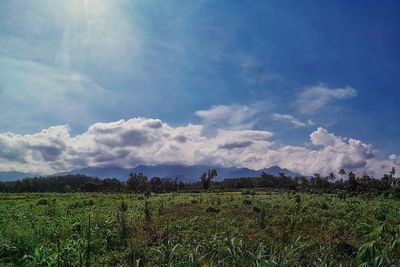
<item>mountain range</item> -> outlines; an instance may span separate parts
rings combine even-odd
[[[185,182],[193,182],[198,180],[202,172],[212,169],[216,169],[218,174],[215,180],[221,180],[229,178],[250,177],[257,177],[263,172],[274,175],[279,175],[279,173],[283,173],[288,176],[293,177],[299,176],[300,175],[287,169],[283,169],[277,166],[258,170],[254,170],[246,168],[228,167],[220,167],[201,165],[185,166],[187,165],[156,165],[150,166],[144,165],[140,165],[132,169],[128,169],[115,167],[95,167],[73,170],[62,174],[85,174],[91,176],[96,176],[101,178],[114,177],[124,181],[128,179],[129,173],[143,173],[149,177],[156,177],[154,176],[163,177],[174,178],[176,177]]]
[[[155,177],[153,176],[173,178],[176,177],[185,182],[193,182],[198,180],[201,173],[210,169],[216,169],[218,174],[215,180],[221,180],[229,178],[250,177],[257,177],[263,172],[273,175],[279,175],[279,173],[283,173],[287,176],[294,177],[301,175],[287,169],[276,166],[257,170],[247,169],[249,168],[225,167],[220,167],[201,165],[188,166],[184,165],[167,165],[163,164],[161,165],[151,165],[153,166],[140,165],[132,169],[116,167],[91,167],[79,169],[75,169],[70,171],[58,173],[53,175],[82,174],[102,178],[117,178],[123,181],[127,180],[130,173],[143,173],[149,177]],[[19,172],[0,172],[0,181],[13,180],[21,179],[26,177],[33,176],[32,174]]]
[[[32,174],[28,173],[13,171],[0,171],[0,181],[9,181],[21,179],[28,177],[33,176]]]

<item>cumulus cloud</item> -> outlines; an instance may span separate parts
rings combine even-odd
[[[6,133],[0,134],[0,169],[13,170],[18,170],[43,173],[51,173],[55,170],[62,169],[63,167],[62,160],[64,159],[63,154],[67,152],[67,143],[70,142],[69,127],[64,125],[65,126],[55,126],[41,131],[41,132],[29,135],[19,135],[11,133]]]
[[[394,165],[396,165],[400,166],[400,156],[399,156],[395,154],[391,154],[389,157],[389,160],[393,162]]]
[[[303,113],[310,114],[320,109],[335,100],[341,100],[351,98],[357,96],[357,91],[351,87],[340,88],[330,89],[326,85],[322,84],[318,84],[318,85],[307,87],[300,93],[299,93],[295,102],[295,106]]]
[[[306,124],[313,125],[312,121],[310,120],[306,123],[288,114],[283,114],[275,113],[272,115],[273,119],[282,121],[287,122],[291,124],[295,127],[305,127],[308,125]]]
[[[355,139],[349,138],[347,139],[343,139],[333,134],[322,128],[318,128],[317,130],[310,134],[310,140],[315,145],[323,146],[317,155],[316,162],[319,162],[321,172],[326,173],[328,169],[335,170],[342,168],[353,170],[356,169],[367,169],[368,162],[371,160],[376,160],[376,154],[378,152],[374,150],[371,145],[367,144]]]
[[[393,166],[400,167],[399,156],[391,155],[387,160],[380,160],[372,146],[356,139],[339,137],[320,127],[309,135],[312,147],[286,146],[276,148],[272,139],[273,133],[268,131],[233,129],[217,129],[214,135],[210,136],[204,134],[204,126],[190,124],[178,127],[174,127],[157,119],[142,118],[138,117],[127,120],[122,120],[106,123],[97,123],[90,126],[84,133],[74,136],[70,136],[70,130],[68,126],[55,126],[30,135],[19,135],[11,133],[0,134],[0,169],[25,171],[46,174],[77,168],[100,166],[117,166],[129,168],[142,164],[163,164],[170,163],[190,165],[200,164],[245,167],[256,169],[277,165],[307,175],[317,172],[325,175],[343,168],[350,170],[366,171],[371,174],[378,176],[387,171]]]

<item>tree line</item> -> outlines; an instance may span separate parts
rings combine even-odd
[[[97,177],[93,177],[79,174],[73,175],[38,177],[26,178],[21,180],[13,181],[0,182],[0,192],[14,192],[18,193],[29,192],[119,192],[152,193],[158,193],[175,192],[184,188],[184,183],[178,179],[168,178],[153,177],[150,179],[142,173],[131,173],[125,183],[116,178],[111,178],[101,179]]]
[[[198,182],[190,183],[185,183],[177,178],[168,178],[152,177],[150,180],[144,173],[130,173],[126,183],[115,178],[111,178],[101,179],[97,177],[92,177],[84,175],[71,175],[27,178],[21,180],[5,182],[0,182],[0,192],[132,192],[145,194],[175,192],[180,191],[207,190],[211,189],[222,190],[234,190],[258,188],[287,189],[291,190],[304,189],[312,189],[324,191],[333,190],[345,190],[353,192],[374,191],[383,191],[391,189],[395,189],[400,192],[400,178],[396,176],[396,169],[392,168],[390,172],[379,179],[373,177],[366,174],[358,176],[352,171],[346,173],[345,169],[340,169],[337,174],[331,173],[327,176],[316,173],[311,177],[300,176],[293,178],[287,176],[283,173],[276,175],[268,174],[264,172],[258,177],[248,177],[224,179],[223,181],[214,181],[214,178],[218,175],[216,170],[212,169],[202,173],[198,179]]]
[[[330,190],[345,190],[353,192],[374,191],[383,191],[395,188],[400,188],[400,178],[395,176],[397,170],[393,167],[390,172],[379,179],[373,177],[365,174],[358,176],[353,172],[351,171],[347,173],[344,169],[340,169],[337,175],[330,173],[327,177],[317,173],[310,177],[300,176],[293,178],[286,176],[283,172],[276,176],[265,173],[266,172],[261,173],[260,177],[247,177],[227,179],[220,182],[212,182],[213,187],[220,189],[236,189],[259,188],[287,189],[291,190],[302,189],[313,189],[325,191]]]

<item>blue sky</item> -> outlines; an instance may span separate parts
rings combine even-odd
[[[175,129],[189,125],[200,125],[204,128],[200,135],[214,139],[218,130],[248,130],[272,133],[268,138],[269,149],[278,149],[288,146],[320,151],[310,137],[311,133],[321,133],[318,127],[341,138],[348,137],[373,145],[374,158],[381,160],[391,159],[394,166],[400,152],[399,100],[400,54],[400,21],[398,17],[400,5],[397,1],[140,1],[61,0],[5,1],[0,2],[0,124],[0,133],[8,133],[26,138],[52,126],[67,125],[70,138],[87,133],[89,127],[99,122],[114,122],[139,117],[158,119]],[[32,153],[22,166],[4,156],[3,169],[34,170],[47,159],[40,149],[39,161]],[[243,161],[231,161],[224,159],[210,159],[212,163],[255,167],[275,163],[302,170],[292,162],[264,160],[254,166]],[[5,155],[15,148],[15,144],[4,137],[1,153]],[[132,157],[129,164],[170,162],[156,158],[134,161]],[[41,171],[68,168],[53,165]],[[347,164],[342,158],[332,168]],[[254,149],[249,149],[246,155],[254,154]],[[215,152],[208,152],[210,158],[214,157]]]

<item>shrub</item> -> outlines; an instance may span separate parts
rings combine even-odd
[[[206,211],[206,212],[211,213],[219,213],[220,211],[220,209],[219,208],[215,208],[211,206],[207,208]]]
[[[328,210],[329,209],[329,205],[325,202],[323,202],[320,204],[320,208],[323,210]]]
[[[301,196],[297,194],[296,196],[295,194],[295,199],[294,197],[295,201],[295,202],[298,206],[301,202]]]
[[[347,198],[347,194],[344,192],[339,192],[337,195],[338,198],[342,200],[345,200]]]
[[[151,211],[149,205],[151,204],[147,201],[146,200],[144,207],[144,217],[146,222],[148,223],[152,221],[151,215]]]
[[[243,195],[252,195],[252,196],[256,195],[256,193],[255,189],[250,190],[248,189],[246,190],[244,190],[240,193]]]
[[[122,244],[125,246],[127,245],[127,240],[130,234],[130,230],[127,219],[127,214],[128,206],[126,202],[122,200],[119,206],[119,209],[117,214],[118,230],[119,236]]]
[[[67,206],[70,208],[82,208],[88,206],[93,206],[95,203],[93,199],[89,199],[91,200],[77,201],[72,203]]]
[[[40,199],[37,201],[37,205],[48,205],[49,203],[48,199]]]
[[[265,222],[266,212],[264,207],[261,211],[260,216],[260,224],[259,224],[261,229],[265,229],[266,227],[266,220]]]
[[[261,209],[259,207],[255,206],[254,205],[253,210],[255,213],[260,213],[261,211]]]
[[[159,204],[158,209],[158,214],[161,215],[164,213],[164,203],[162,200]]]
[[[336,250],[339,254],[349,256],[354,256],[357,252],[357,248],[356,248],[348,243],[342,240],[336,244]]]
[[[252,204],[252,200],[248,198],[247,198],[243,200],[243,204],[247,205],[251,205]]]

